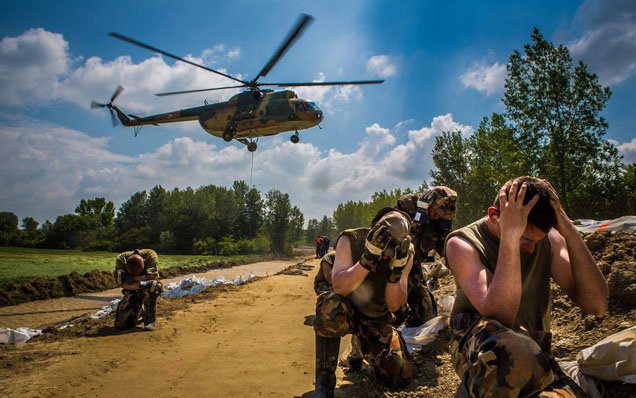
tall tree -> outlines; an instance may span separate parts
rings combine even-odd
[[[292,206],[288,195],[276,190],[271,190],[267,192],[265,202],[266,209],[265,222],[265,227],[270,240],[270,246],[273,252],[277,254],[290,254],[292,249],[291,242],[292,235],[296,233],[296,228],[298,225],[299,216],[303,216],[297,208]],[[302,219],[300,219],[300,230],[302,230]]]
[[[130,197],[130,199],[123,203],[117,213],[117,218],[113,221],[118,232],[122,233],[135,228],[142,228],[148,224],[148,215],[147,200],[148,198],[145,190],[137,192]]]
[[[38,227],[39,223],[32,217],[26,217],[22,219],[22,229],[25,231],[30,231],[28,232],[36,231]]]
[[[535,160],[529,173],[544,177],[553,183],[566,210],[573,215],[585,211],[585,207],[572,209],[573,196],[588,179],[602,180],[604,176],[594,174],[600,169],[615,170],[620,160],[616,151],[610,143],[603,140],[608,124],[600,114],[611,95],[610,89],[599,84],[597,76],[588,72],[585,64],[581,60],[574,69],[568,48],[561,45],[556,47],[545,39],[535,27],[531,37],[532,44],[524,45],[524,56],[515,50],[511,56],[507,67],[508,71],[505,87],[504,102],[506,106],[506,115],[518,133],[519,147],[526,159]]]
[[[4,212],[0,212],[0,232],[9,233],[13,233],[18,231],[18,221],[19,219],[17,215],[11,212],[2,211]]]

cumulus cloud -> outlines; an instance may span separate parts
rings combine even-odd
[[[631,163],[636,162],[636,137],[629,142],[622,143],[622,144],[617,141],[611,139],[607,141],[611,142],[618,150],[619,154],[623,156],[623,162],[627,163]]]
[[[579,59],[588,65],[589,70],[597,74],[601,83],[605,85],[618,84],[634,75],[636,71],[636,13],[633,0],[587,0],[576,13],[575,24],[585,25],[585,31],[581,37],[567,44],[574,59]]]
[[[40,28],[30,30],[17,37],[4,37],[0,43],[0,89],[3,94],[0,98],[0,104],[17,105],[44,100],[62,99],[88,109],[91,99],[106,103],[119,83],[126,89],[118,99],[118,105],[130,112],[144,114],[164,112],[168,109],[193,107],[201,104],[204,98],[211,102],[225,100],[240,90],[211,91],[204,93],[160,98],[151,94],[158,92],[174,91],[234,85],[229,79],[180,62],[168,65],[161,56],[155,55],[137,64],[133,63],[129,56],[121,56],[108,62],[98,57],[91,57],[80,63],[82,59],[72,59],[69,53],[68,44],[61,35]],[[222,44],[210,49],[203,50],[201,57],[189,56],[185,58],[197,63],[205,64],[222,58],[226,60],[235,58],[241,53],[238,48],[227,50]],[[228,73],[224,68],[215,68],[221,72]]]
[[[359,86],[351,85],[346,86],[308,86],[290,87],[300,98],[317,103],[321,108],[329,114],[333,114],[341,110],[343,105],[349,104],[352,101],[360,101],[364,98],[362,92]],[[320,72],[317,77],[311,82],[325,82],[326,78],[325,74]]]
[[[483,62],[482,63],[474,64],[472,68],[459,77],[465,88],[473,88],[485,95],[489,96],[503,88],[507,75],[506,64],[502,65],[496,62],[490,66]]]
[[[97,138],[80,131],[65,128],[38,120],[20,119],[0,124],[0,154],[4,162],[0,175],[0,209],[12,211],[22,217],[31,216],[41,221],[73,211],[80,199],[103,196],[119,205],[137,191],[150,189],[158,184],[167,189],[191,187],[206,185],[231,186],[234,180],[250,181],[251,155],[243,146],[227,145],[223,142],[208,143],[187,137],[176,138],[154,150],[133,156],[119,154],[109,146],[109,138]],[[389,129],[374,123],[365,129],[366,135],[355,152],[345,153],[332,149],[324,151],[309,143],[293,144],[281,136],[276,136],[260,144],[254,156],[253,183],[262,194],[274,188],[290,194],[290,200],[304,212],[306,220],[331,214],[338,204],[351,200],[368,200],[374,192],[384,189],[417,187],[428,178],[428,171],[432,166],[430,155],[434,137],[444,131],[460,130],[469,135],[473,128],[455,122],[451,114],[435,117],[430,126],[408,132],[408,141],[399,144]]]
[[[385,55],[377,55],[370,58],[367,62],[366,67],[368,72],[376,74],[381,77],[386,78],[395,75],[397,71],[397,68],[394,62],[389,56]]]
[[[62,35],[45,31],[43,28],[30,30],[17,37],[4,37],[0,43],[0,90],[2,94],[0,98],[0,103],[11,105],[18,105],[42,99],[51,99],[55,97],[60,84],[59,80],[68,73],[71,61],[68,51],[68,42],[63,39]]]

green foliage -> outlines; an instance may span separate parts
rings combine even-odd
[[[38,227],[39,224],[34,218],[30,217],[26,217],[22,219],[22,229],[25,231],[30,231],[28,232],[36,231]]]
[[[430,172],[436,185],[447,185],[458,192],[457,226],[465,225],[483,216],[487,208],[492,205],[499,188],[509,179],[523,175],[531,175],[547,179],[555,188],[569,216],[573,218],[589,218],[606,219],[636,212],[632,198],[634,186],[629,173],[633,173],[633,168],[622,164],[616,148],[603,138],[608,124],[600,114],[611,94],[609,88],[600,86],[596,75],[588,73],[585,65],[581,62],[573,69],[568,49],[562,46],[556,48],[535,29],[531,37],[533,44],[525,46],[525,55],[515,52],[510,57],[504,97],[506,112],[503,116],[495,113],[489,118],[484,118],[476,132],[469,138],[463,138],[459,132],[444,132],[437,138],[432,154],[436,169]]]
[[[336,234],[345,229],[356,228],[366,226],[370,226],[372,220],[377,211],[384,207],[390,207],[395,206],[399,197],[405,194],[414,193],[410,188],[404,191],[400,189],[396,189],[389,191],[384,190],[373,194],[370,202],[364,202],[360,201],[356,202],[350,201],[339,204],[333,214],[333,221],[335,225]]]
[[[291,205],[288,194],[284,194],[277,190],[271,190],[266,194],[265,205],[265,212],[264,223],[265,233],[269,238],[271,251],[276,254],[289,255],[295,242],[302,240],[304,219],[303,215],[297,207]]]
[[[18,228],[18,216],[11,212],[2,211],[4,212],[0,212],[0,233],[12,233],[17,232]]]

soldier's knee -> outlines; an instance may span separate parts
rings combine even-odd
[[[325,337],[341,337],[353,331],[354,321],[353,322],[354,313],[350,303],[343,297],[332,292],[324,292],[318,296],[316,307],[316,318],[314,322],[314,327],[316,334]]]
[[[403,388],[409,383],[413,376],[413,364],[404,341],[400,334],[394,330],[388,349],[382,353],[378,359],[379,370],[379,375],[385,384],[393,388]]]

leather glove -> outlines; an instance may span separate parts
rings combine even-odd
[[[414,253],[414,247],[411,242],[411,238],[408,234],[399,245],[397,245],[393,251],[394,253],[389,263],[389,267],[390,271],[387,277],[387,281],[390,283],[397,283],[400,279],[405,266]]]
[[[371,272],[375,272],[378,262],[391,239],[388,229],[384,225],[376,224],[369,232],[365,241],[365,249],[359,261],[360,265]]]
[[[162,284],[154,280],[144,280],[139,282],[139,289],[146,289],[151,293],[160,293],[162,289]]]

